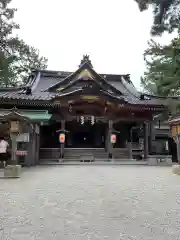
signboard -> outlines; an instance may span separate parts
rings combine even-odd
[[[17,136],[16,142],[29,142],[29,133],[22,133]]]
[[[91,96],[85,95],[81,95],[80,98],[84,100],[94,100],[92,101],[97,100],[99,100],[99,97],[98,96],[90,95]]]
[[[63,133],[59,134],[59,141],[60,143],[64,143],[65,141],[65,135],[66,134]]]
[[[20,122],[18,121],[11,121],[10,124],[10,129],[11,133],[16,133],[20,132]]]
[[[180,125],[174,125],[171,127],[171,131],[172,137],[174,137],[179,134],[180,134]]]
[[[116,136],[117,135],[113,134],[111,136],[111,143],[114,143],[112,144],[116,143]]]
[[[180,134],[180,125],[177,125],[177,134]]]

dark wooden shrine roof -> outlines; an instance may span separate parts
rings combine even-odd
[[[21,88],[12,88],[0,89],[0,99],[1,103],[5,101],[6,103],[11,100],[11,101],[15,101],[36,102],[40,101],[43,102],[47,102],[53,99],[58,96],[59,97],[64,96],[69,94],[68,91],[62,92],[53,91],[52,89],[57,87],[66,82],[66,84],[68,80],[70,85],[71,76],[73,77],[79,70],[75,72],[56,71],[42,70],[36,70],[32,72],[29,78],[27,85]],[[106,85],[110,87],[110,93],[107,88],[106,94],[113,95],[117,99],[124,99],[127,103],[132,104],[152,106],[157,107],[164,107],[166,101],[163,99],[154,98],[153,96],[149,97],[143,95],[139,92],[137,90],[133,84],[130,79],[130,74],[123,75],[107,74],[97,74],[93,68],[86,62],[78,69],[83,69],[83,67],[88,67],[95,75],[95,77],[99,78],[104,84],[100,83],[102,87],[106,88]],[[27,88],[31,89],[31,94],[27,94]]]

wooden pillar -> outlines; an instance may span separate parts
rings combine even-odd
[[[39,157],[40,147],[40,126],[41,125],[37,124],[35,126],[35,147],[36,145],[35,152],[35,164],[39,164],[39,159],[40,161]]]
[[[110,120],[108,122],[108,143],[107,141],[108,147],[108,155],[109,159],[112,159],[113,156],[111,155],[113,155],[112,150],[113,150],[111,141],[111,137],[113,126],[113,122],[114,121]]]
[[[34,134],[33,124],[28,124],[26,127],[26,132],[30,133],[29,134],[29,142],[27,144],[27,156],[25,158],[25,163],[24,161],[25,166],[29,166],[34,165],[34,160],[35,156],[34,153],[35,149]]]
[[[153,143],[155,140],[155,127],[153,122],[152,121],[149,125],[149,154],[152,154],[153,150]]]
[[[17,152],[17,143],[16,138],[17,140],[17,134],[11,133],[11,139],[12,145],[11,150],[12,148],[11,157],[11,164],[14,165],[18,164],[17,161],[16,150]]]
[[[133,155],[132,157],[132,126],[129,130],[128,137],[127,146],[129,157],[129,159],[132,159]]]
[[[175,138],[175,140],[177,148],[177,156],[178,164],[180,164],[180,137],[178,134]]]
[[[105,133],[106,137],[105,138],[105,148],[106,152],[108,152],[109,140],[109,133],[108,126]]]
[[[35,124],[33,124],[32,139],[32,158],[31,165],[36,165],[36,135],[35,128]]]
[[[144,132],[144,159],[147,159],[148,158],[149,150],[148,137],[149,139],[148,135],[149,131],[148,132],[149,128],[148,130],[148,124],[146,121],[144,124],[144,130],[143,128]]]
[[[29,146],[29,151],[30,151],[32,152],[30,153],[31,152],[27,153],[29,154],[29,161],[28,161],[30,166],[36,165],[36,135],[35,128],[35,124],[31,124],[31,128],[30,141],[30,145],[32,146]]]
[[[64,157],[64,151],[65,143],[60,143],[60,158],[63,159]],[[65,134],[65,120],[61,120],[61,132]]]
[[[40,160],[40,134],[37,134],[36,138],[37,136],[37,141],[36,144],[37,142],[36,148],[37,146],[37,151],[36,164],[39,164]]]

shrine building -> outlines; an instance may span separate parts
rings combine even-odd
[[[147,96],[137,91],[130,78],[129,74],[116,75],[114,74],[100,74],[94,69],[88,55],[84,55],[82,60],[77,70],[73,72],[41,70],[34,70],[30,75],[26,86],[19,88],[8,88],[0,89],[0,115],[10,112],[16,106],[16,115],[30,119],[31,131],[28,130],[30,137],[29,143],[19,145],[19,149],[25,149],[29,152],[25,162],[31,165],[37,164],[44,161],[69,161],[74,160],[79,161],[86,155],[91,155],[94,161],[102,160],[103,161],[135,159],[133,160],[147,159],[149,154],[153,154],[153,144],[162,143],[169,140],[169,129],[163,134],[158,132],[153,120],[155,116],[165,111],[166,107],[163,99],[151,96]],[[59,139],[60,134],[65,136],[65,142],[60,144]],[[158,134],[163,136],[158,141]],[[166,152],[161,148],[162,153]]]

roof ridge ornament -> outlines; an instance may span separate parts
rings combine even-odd
[[[79,66],[80,68],[83,64],[87,63],[93,68],[91,61],[89,58],[89,55],[85,54],[87,55],[83,55],[83,59],[82,59],[80,64]]]

